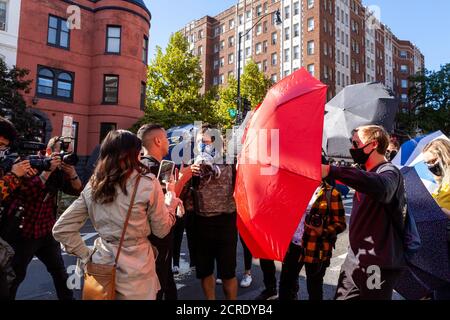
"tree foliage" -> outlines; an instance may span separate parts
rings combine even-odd
[[[257,64],[251,60],[245,65],[241,79],[241,97],[247,99],[250,103],[252,108],[257,107],[263,100],[268,90],[272,86],[272,81],[268,78],[267,78],[263,72],[259,71]],[[228,86],[220,88],[218,93],[219,99],[215,104],[214,108],[215,112],[225,128],[231,128],[236,120],[230,116],[229,110],[237,107],[237,80],[232,76],[228,78]]]
[[[414,113],[409,115],[406,123],[416,122],[419,128],[425,133],[441,130],[448,135],[450,134],[450,63],[442,66],[440,70],[436,71],[425,70],[424,72],[411,77],[410,80],[413,84],[409,91],[409,97],[411,102],[416,109]]]
[[[0,58],[0,115],[10,120],[15,126],[21,138],[28,140],[33,140],[35,135],[35,131],[37,128],[37,123],[34,116],[27,107],[26,103],[21,93],[22,92],[28,93],[30,89],[31,80],[23,80],[29,74],[28,70],[16,68],[16,67],[9,69],[4,61]]]

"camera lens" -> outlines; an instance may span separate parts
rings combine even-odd
[[[76,154],[72,153],[70,154],[65,155],[62,157],[62,161],[66,164],[73,166],[76,166],[79,160],[78,156]]]

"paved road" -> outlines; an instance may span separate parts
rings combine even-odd
[[[28,269],[27,277],[19,289],[17,299],[47,300],[56,299],[55,290],[50,276],[46,271],[45,267],[36,257],[31,263]],[[195,272],[189,268],[189,259],[187,247],[186,238],[184,238],[182,245],[180,264],[180,273],[175,277],[178,290],[179,298],[187,300],[199,300],[203,299],[203,294],[200,286],[200,282],[195,277]],[[333,298],[339,274],[340,267],[344,260],[347,254],[348,240],[348,229],[344,233],[339,236],[330,266],[327,271],[324,281],[324,299],[329,300]],[[239,300],[252,300],[264,289],[261,270],[259,266],[259,260],[253,259],[252,273],[253,279],[253,284],[247,289],[239,288],[238,297]],[[82,230],[83,237],[88,245],[92,245],[97,235],[91,224],[86,224]],[[242,247],[239,242],[238,247],[237,275],[239,280],[242,276],[244,269]],[[305,274],[302,269],[300,280],[300,299],[304,300],[308,297],[306,289]],[[345,209],[348,223],[352,205],[352,196],[344,200]],[[62,254],[67,267],[75,265],[76,259],[64,253]],[[218,299],[224,298],[221,286],[217,286],[216,290]],[[281,269],[281,264],[277,262],[277,279],[279,279],[279,272]],[[75,290],[76,299],[80,297],[80,292]],[[397,295],[396,299],[401,299]]]

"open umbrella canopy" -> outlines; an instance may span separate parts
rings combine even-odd
[[[404,178],[408,204],[408,212],[413,215],[419,232],[422,244],[421,248],[411,261],[408,270],[403,274],[401,279],[398,283],[396,290],[407,299],[418,299],[424,296],[424,292],[428,293],[436,289],[450,281],[450,266],[448,258],[447,229],[447,218],[441,209],[422,183],[419,176],[414,168],[408,167],[403,167],[402,171]]]
[[[352,130],[360,126],[372,124],[373,125],[382,125],[387,131],[392,131],[398,107],[398,100],[390,90],[381,83],[363,83],[359,84],[347,86],[326,105],[325,126],[323,144],[323,149],[329,157],[337,157],[350,158],[349,149],[351,148],[350,139],[352,135]]]
[[[246,129],[242,151],[239,155],[235,193],[238,215],[238,227],[241,235],[254,257],[282,261],[290,242],[315,189],[319,186],[321,179],[321,149],[324,109],[327,86],[311,76],[303,67],[284,79],[271,88],[262,104],[254,113]]]

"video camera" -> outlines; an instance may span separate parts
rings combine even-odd
[[[29,160],[31,168],[38,170],[39,172],[46,171],[50,171],[51,163],[51,157],[43,157],[36,155],[39,152],[46,149],[46,145],[41,143],[28,141],[22,141],[14,149],[20,150],[17,152],[12,152],[9,150],[0,153],[0,170],[4,173],[10,172],[14,164],[21,161]],[[59,154],[63,162],[69,165],[76,166],[79,159],[76,154],[68,151],[69,146],[72,139],[71,137],[60,137],[57,142],[61,142],[61,150]]]

